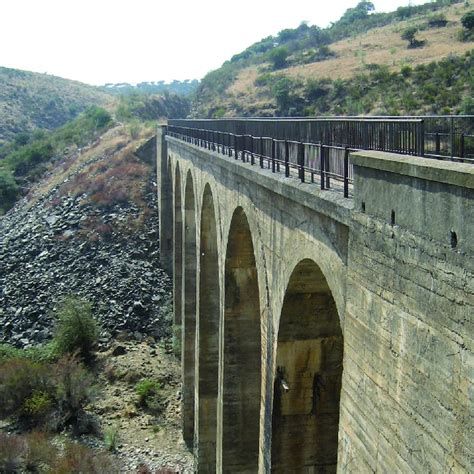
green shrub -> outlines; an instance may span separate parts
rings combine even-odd
[[[421,45],[420,41],[416,39],[416,34],[419,30],[418,27],[408,27],[402,32],[401,37],[404,40],[408,41],[408,47],[411,48],[415,48]]]
[[[106,429],[104,433],[104,442],[106,447],[108,451],[114,452],[116,449],[118,445],[119,439],[119,425],[117,424]]]
[[[271,50],[268,56],[268,58],[272,64],[274,70],[282,68],[286,66],[289,53],[287,48],[283,46],[279,46]]]
[[[213,113],[213,117],[216,118],[220,118],[224,117],[226,111],[224,107],[218,107]]]
[[[68,426],[72,426],[74,430],[87,431],[92,429],[92,423],[86,422],[87,418],[85,407],[92,399],[95,393],[92,376],[81,364],[75,355],[67,355],[55,363],[37,362],[24,358],[8,358],[0,361],[0,416],[13,416],[24,425],[31,426],[42,426],[51,430],[60,430]]]
[[[92,307],[90,303],[76,297],[67,297],[61,304],[57,312],[57,325],[54,337],[57,349],[60,354],[73,353],[77,351],[82,358],[87,362],[91,360],[92,356],[92,352],[97,340],[99,332],[98,326],[92,315]]]
[[[255,79],[254,84],[254,85],[258,87],[262,87],[268,85],[270,85],[277,77],[277,76],[267,72],[260,75]]]
[[[155,413],[161,413],[164,408],[164,401],[161,389],[161,385],[156,381],[149,379],[143,379],[135,385],[135,391],[138,396],[138,405],[144,408],[146,408]]]
[[[445,27],[447,25],[448,21],[445,15],[441,13],[437,13],[439,14],[434,14],[428,18],[428,26],[431,28],[441,27]]]
[[[461,23],[463,27],[467,30],[474,30],[474,10],[467,12],[461,19]]]
[[[172,343],[173,353],[177,358],[180,358],[181,354],[182,346],[182,326],[180,325],[174,324],[173,327],[173,339]]]
[[[53,405],[53,401],[50,394],[44,391],[38,390],[34,390],[30,397],[25,400],[23,404],[22,410],[25,415],[30,417],[37,421],[42,420],[51,412]]]
[[[140,135],[142,128],[142,126],[140,122],[136,119],[132,119],[130,123],[128,128],[130,136],[133,140],[136,140]]]
[[[51,372],[49,368],[46,364],[30,361],[32,360],[17,358],[13,358],[5,361],[0,364],[0,416],[7,416],[14,415],[23,416],[26,414],[23,410],[27,400],[32,399],[35,393],[51,394],[53,390],[51,378]]]
[[[0,213],[2,213],[9,209],[15,201],[19,193],[19,187],[12,173],[9,169],[0,169]]]
[[[53,361],[56,357],[56,346],[53,342],[41,344],[25,349],[20,349],[6,343],[0,343],[0,364],[7,360],[16,358],[23,359],[28,359],[35,362],[44,362]]]

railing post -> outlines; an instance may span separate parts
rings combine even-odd
[[[271,145],[271,155],[272,169],[272,173],[275,173],[275,150],[275,142],[274,138],[272,138]]]
[[[287,140],[286,139],[284,143],[285,149],[285,176],[288,177],[290,176],[289,156],[289,144]]]
[[[425,129],[424,124],[424,120],[421,120],[420,127],[420,156],[422,156],[422,158],[425,154],[425,136],[424,131]]]
[[[320,178],[321,176],[320,185],[322,190],[326,189],[325,188],[325,147],[322,143],[320,146]]]
[[[454,157],[455,151],[455,143],[454,124],[454,119],[455,118],[451,117],[451,159],[455,158]]]
[[[254,165],[255,160],[254,159],[254,138],[251,134],[249,138],[250,140],[249,147],[250,155],[250,159],[251,165]]]
[[[441,150],[440,147],[440,136],[439,132],[436,132],[435,136],[435,140],[436,154],[439,155]]]
[[[259,137],[259,156],[260,168],[262,168],[264,167],[263,154],[263,142],[264,138],[263,137]]]
[[[344,169],[343,173],[344,183],[344,197],[347,198],[349,197],[349,151],[348,147],[345,147],[344,154]]]
[[[304,148],[304,143],[300,142],[298,142],[298,161],[299,173],[300,181],[303,182],[305,181],[304,156],[305,149]]]
[[[238,148],[241,148],[242,154],[242,162],[246,163],[245,152],[245,143],[246,145],[245,139],[245,135],[241,135],[241,146]]]
[[[234,159],[237,160],[238,160],[238,137],[235,133],[234,138],[234,152],[235,154]]]
[[[325,164],[326,185],[326,188],[329,189],[330,187],[330,168],[331,170],[330,163],[330,151],[331,151],[330,147],[327,147],[325,154],[326,163]]]
[[[232,155],[232,148],[231,144],[232,140],[231,137],[234,135],[230,133],[228,133],[228,156],[231,157]]]
[[[465,134],[463,131],[460,136],[460,157],[463,158],[464,158],[465,152]]]

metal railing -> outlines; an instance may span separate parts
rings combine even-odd
[[[270,137],[280,140],[290,140],[308,143],[321,143],[327,145],[343,147],[347,146],[356,149],[367,149],[388,151],[398,153],[417,155],[423,155],[423,128],[424,124],[422,119],[397,119],[375,118],[369,120],[358,118],[342,118],[297,119],[212,119],[192,120],[182,119],[169,121],[170,125],[180,127],[230,133],[238,135],[251,135],[255,137]]]
[[[244,118],[226,119],[170,120],[170,125],[211,130],[244,135],[262,136],[338,146],[347,146],[357,149],[369,149],[458,161],[474,162],[474,115],[429,115],[424,116],[402,116],[333,117],[305,118],[268,118],[248,119]]]
[[[331,189],[343,192],[344,197],[350,197],[353,181],[353,168],[349,160],[349,152],[365,149],[438,158],[443,158],[444,132],[425,131],[425,118],[374,118],[364,119],[357,118],[291,119],[264,119],[170,120],[167,133],[171,136],[200,147],[208,149],[247,163],[269,169],[275,173],[284,173],[286,177],[296,177],[302,182],[319,183],[321,190]],[[457,142],[456,133],[449,131],[451,147],[448,151],[452,153]],[[465,138],[471,136],[467,133],[461,132],[459,144],[465,143],[460,149],[466,154]],[[474,162],[465,156],[453,159]],[[434,152],[430,147],[434,133]]]
[[[350,186],[353,181],[353,172],[349,162],[349,153],[356,150],[348,147],[330,146],[321,144],[279,139],[268,137],[255,137],[251,135],[241,135],[224,132],[169,125],[167,134],[191,144],[210,150],[249,164],[269,169],[275,173],[284,173],[286,177],[295,176],[302,182],[316,183],[317,177],[322,190],[329,189],[341,190],[346,198],[350,196]]]

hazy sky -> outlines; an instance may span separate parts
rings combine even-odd
[[[298,27],[302,20],[323,27],[338,19],[346,9],[356,5],[359,0],[237,0],[231,1],[187,0],[0,0],[0,66],[43,72],[98,85],[108,82],[133,82],[199,78],[248,46],[266,36],[275,34],[282,29]],[[373,0],[377,11],[389,11],[408,4],[408,0]],[[411,4],[425,3],[425,0],[415,1]]]

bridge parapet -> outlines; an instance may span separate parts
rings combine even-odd
[[[354,168],[354,193],[355,209],[371,215],[394,226],[405,228],[420,235],[426,236],[454,249],[473,252],[474,242],[472,238],[474,234],[474,168],[471,164],[455,163],[446,161],[428,160],[417,157],[407,157],[394,154],[368,151],[351,154],[351,158]]]

